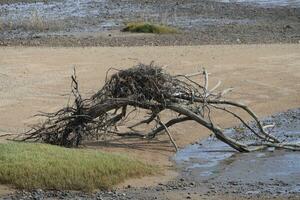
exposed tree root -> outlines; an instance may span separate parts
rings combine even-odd
[[[39,115],[47,117],[45,122],[36,126],[31,130],[22,136],[22,140],[42,141],[47,143],[69,147],[78,146],[83,139],[94,139],[107,134],[113,134],[123,137],[133,136],[151,139],[156,137],[160,133],[166,132],[177,151],[177,145],[168,128],[174,125],[185,121],[192,120],[207,128],[215,134],[216,138],[226,143],[239,152],[248,152],[268,147],[284,148],[294,150],[300,150],[299,144],[289,144],[281,142],[265,130],[265,129],[254,112],[246,106],[239,103],[223,99],[223,96],[232,89],[227,89],[219,92],[215,92],[219,86],[220,82],[210,90],[208,87],[208,74],[205,69],[201,73],[197,72],[191,75],[182,75],[172,76],[161,68],[154,66],[152,62],[149,66],[141,64],[132,68],[125,70],[119,70],[110,77],[107,76],[105,86],[89,99],[83,99],[80,94],[75,72],[72,78],[72,92],[75,98],[74,105],[63,108],[55,113],[44,113]],[[254,144],[244,144],[224,134],[222,129],[216,126],[217,123],[212,120],[211,113],[217,110],[220,110],[239,120],[257,138],[259,142]],[[138,109],[147,110],[149,114],[142,120],[130,125],[127,121],[128,116],[134,113],[139,114]],[[161,121],[160,113],[167,110],[177,113],[177,117],[169,120],[165,123]],[[240,116],[236,111],[244,111],[255,122],[255,126],[251,127],[247,124],[245,119]],[[146,131],[136,131],[135,129],[145,124],[149,124],[153,127],[147,134]],[[191,78],[199,75],[203,76],[204,84],[198,83]],[[119,131],[120,125],[127,125],[129,131],[125,132]]]

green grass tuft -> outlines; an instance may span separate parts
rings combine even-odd
[[[127,32],[144,33],[149,33],[164,34],[169,34],[176,33],[180,32],[176,29],[175,28],[164,25],[159,25],[146,22],[133,22],[126,24],[126,27],[122,29],[123,32]]]
[[[0,144],[0,183],[12,185],[20,189],[31,189],[38,188],[45,189],[68,190],[76,190],[91,191],[97,189],[108,189],[130,177],[138,177],[145,175],[154,174],[153,167],[136,160],[130,159],[125,156],[100,152],[95,150],[71,149],[51,145],[30,143],[9,143],[7,144]]]

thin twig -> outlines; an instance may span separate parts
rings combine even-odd
[[[178,151],[178,147],[175,141],[171,135],[171,134],[167,126],[161,121],[159,116],[157,116],[157,118],[159,122],[159,124],[161,124],[164,128],[168,136],[174,147],[176,152]]]

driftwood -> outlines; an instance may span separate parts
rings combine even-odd
[[[266,127],[262,125],[257,116],[251,109],[242,104],[224,99],[223,96],[232,89],[227,89],[219,92],[215,92],[220,85],[220,82],[209,90],[208,83],[208,74],[205,70],[188,75],[177,75],[173,76],[169,74],[160,67],[154,66],[152,62],[150,65],[138,64],[140,65],[124,70],[110,69],[118,71],[111,76],[108,76],[109,70],[106,77],[105,84],[98,92],[88,99],[83,99],[79,93],[78,84],[76,77],[76,72],[72,77],[72,92],[75,98],[74,104],[61,109],[54,113],[43,113],[39,115],[46,117],[47,119],[44,123],[37,125],[23,136],[22,140],[41,141],[46,143],[70,147],[78,146],[85,138],[94,139],[107,134],[113,134],[122,137],[139,137],[151,139],[155,138],[159,133],[166,133],[177,151],[177,145],[170,132],[169,127],[189,120],[193,120],[213,132],[216,137],[230,146],[240,152],[248,152],[265,148],[270,147],[282,148],[296,150],[300,150],[300,145],[283,143],[266,131]],[[240,121],[258,139],[258,143],[245,144],[223,133],[222,129],[216,125],[212,118],[211,114],[213,110],[218,110],[229,114]],[[131,114],[139,109],[145,109],[149,114],[145,118],[138,122],[127,126],[129,131],[125,132],[119,131],[119,126],[126,124],[126,118]],[[167,110],[177,113],[177,117],[170,119],[166,122],[162,122],[160,114]],[[249,126],[243,118],[235,112],[239,110],[245,112],[252,120],[255,126]],[[152,129],[148,133],[136,131],[135,128],[145,124],[153,124]],[[202,76],[205,83],[201,84],[191,78],[197,76]]]

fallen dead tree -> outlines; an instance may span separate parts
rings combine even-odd
[[[138,137],[152,139],[161,133],[167,133],[172,143],[177,151],[177,146],[169,129],[170,126],[187,121],[192,120],[198,123],[213,132],[216,138],[226,143],[233,148],[240,152],[248,152],[265,148],[270,147],[282,148],[296,150],[300,150],[300,144],[283,143],[267,132],[265,128],[261,123],[255,113],[245,105],[224,99],[223,96],[228,93],[229,89],[218,92],[215,92],[219,86],[220,82],[210,90],[208,86],[208,73],[204,70],[193,74],[172,76],[159,67],[155,66],[152,63],[149,65],[138,64],[140,65],[124,70],[117,70],[112,76],[108,77],[108,70],[105,84],[98,92],[88,99],[83,99],[79,92],[76,72],[72,77],[72,92],[75,99],[74,104],[63,108],[54,113],[44,113],[39,115],[46,117],[46,122],[35,126],[23,136],[22,140],[41,141],[46,143],[70,147],[78,146],[84,139],[94,139],[107,134],[113,134],[122,137]],[[212,120],[211,114],[213,110],[219,110],[229,114],[240,121],[245,127],[251,131],[257,142],[250,144],[243,143],[223,133],[222,129],[216,125],[217,123]],[[133,113],[139,114],[138,109],[146,110],[148,115],[138,122],[134,124],[126,125],[129,131],[123,132],[119,130],[119,125],[123,126],[127,124],[126,118]],[[241,110],[250,116],[255,126],[249,126],[244,119],[232,110]],[[160,114],[166,110],[177,113],[176,117],[169,119],[166,123],[161,120]],[[141,131],[136,131],[136,128],[145,124],[152,124],[152,128],[149,132]],[[202,76],[204,81],[202,85],[192,79],[196,76]]]

